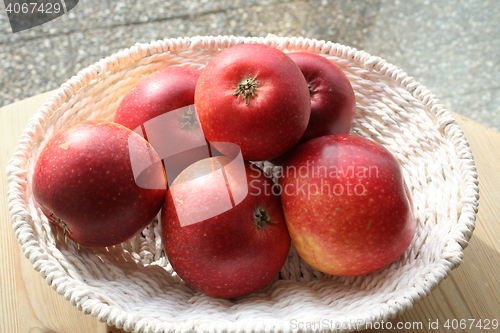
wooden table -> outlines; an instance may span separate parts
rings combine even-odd
[[[392,329],[384,328],[365,332],[475,332],[487,331],[476,328],[459,329],[460,319],[468,325],[473,321],[500,320],[500,134],[467,118],[455,115],[469,142],[473,151],[480,179],[480,203],[476,229],[466,250],[463,263],[427,297],[419,302],[411,309],[391,321]],[[31,263],[24,257],[13,231],[8,212],[6,194],[6,166],[13,153],[18,140],[29,119],[50,95],[49,92],[0,108],[0,183],[1,187],[0,204],[0,249],[1,253],[0,288],[1,302],[0,332],[61,333],[87,333],[122,332],[118,329],[109,327],[89,315],[84,315],[51,288],[33,268]],[[428,329],[435,324],[439,324],[439,329]],[[443,325],[447,322],[453,327],[445,329]],[[397,329],[399,325],[407,326],[407,329]],[[500,332],[500,329],[487,332]]]

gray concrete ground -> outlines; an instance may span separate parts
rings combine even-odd
[[[219,0],[156,0],[144,1],[122,0],[81,0],[76,7],[67,14],[40,26],[16,33],[12,32],[4,5],[0,4],[0,107],[57,87],[79,71],[104,57],[140,42],[145,42],[172,37],[200,35],[231,35],[264,36],[270,33],[280,36],[300,36],[342,43],[381,57],[398,66],[433,91],[449,110],[462,114],[500,131],[500,2],[493,0],[434,0],[397,1],[373,0],[351,1],[309,0]]]

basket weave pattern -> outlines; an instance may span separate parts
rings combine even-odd
[[[14,230],[25,255],[51,286],[79,309],[117,327],[136,332],[226,331],[230,332],[269,331],[284,332],[293,331],[292,322],[299,323],[329,321],[331,331],[346,332],[363,328],[363,324],[389,319],[401,313],[434,288],[459,264],[474,228],[478,202],[478,182],[472,154],[462,132],[451,115],[430,91],[401,70],[382,59],[340,44],[301,38],[282,38],[271,36],[263,38],[220,36],[170,39],[135,46],[104,59],[80,72],[65,83],[51,96],[30,121],[8,166],[8,202]],[[389,266],[371,274],[350,278],[330,276],[316,271],[303,262],[292,247],[288,259],[277,278],[269,286],[254,294],[235,300],[215,299],[190,289],[173,271],[162,248],[158,219],[130,241],[108,248],[89,248],[80,246],[50,225],[31,195],[31,181],[36,160],[44,146],[55,133],[69,124],[86,119],[112,119],[121,99],[139,80],[163,67],[178,65],[202,68],[220,50],[236,44],[249,42],[265,43],[286,52],[305,51],[322,54],[344,71],[351,82],[356,95],[357,109],[351,133],[370,138],[384,145],[394,154],[402,166],[405,178],[412,194],[418,226],[414,241],[403,256]]]

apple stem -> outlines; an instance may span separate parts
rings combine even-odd
[[[194,109],[191,107],[189,107],[183,112],[182,117],[182,123],[181,128],[186,128],[184,127],[193,128],[197,127],[198,123],[195,113]]]
[[[257,208],[254,213],[255,222],[257,227],[260,228],[264,227],[273,222],[272,222],[270,217],[266,210],[263,208]]]
[[[58,218],[53,214],[51,214],[50,217],[53,221],[63,228],[64,236],[65,234],[70,232],[70,230],[67,224],[62,220]]]
[[[245,100],[245,104],[249,106],[250,98],[255,96],[258,85],[257,81],[251,78],[247,78],[243,80],[238,84],[238,88],[233,92],[233,95],[238,96],[242,96]]]
[[[314,89],[312,85],[310,84],[308,84],[308,87],[311,95],[315,94],[314,93]]]

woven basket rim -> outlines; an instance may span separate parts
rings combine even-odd
[[[423,290],[411,291],[401,297],[398,306],[384,306],[380,309],[362,314],[366,323],[379,321],[394,317],[412,306],[413,302],[429,294],[461,261],[464,249],[467,245],[475,226],[479,195],[478,179],[472,153],[464,134],[450,112],[445,109],[435,95],[402,70],[381,58],[342,44],[300,37],[280,37],[269,35],[265,37],[221,36],[204,36],[172,38],[146,43],[140,43],[107,57],[80,71],[57,89],[29,121],[19,141],[13,157],[10,161],[7,169],[9,210],[16,235],[24,254],[52,287],[81,310],[91,308],[84,311],[119,328],[125,326],[128,330],[155,332],[177,330],[175,322],[167,323],[151,318],[147,322],[140,320],[131,324],[127,319],[129,314],[122,310],[94,299],[86,292],[78,289],[62,268],[48,261],[48,256],[38,244],[28,223],[32,218],[26,207],[23,195],[26,184],[26,165],[20,162],[21,157],[28,159],[36,132],[65,101],[91,81],[99,79],[121,66],[122,60],[130,57],[137,60],[157,54],[187,50],[196,51],[217,47],[221,49],[241,43],[262,43],[284,50],[298,50],[326,54],[348,59],[395,82],[431,110],[439,121],[438,125],[457,149],[468,200],[457,223],[457,227],[449,236],[449,244],[455,251],[449,258],[439,261],[439,267],[427,276],[423,285]],[[246,322],[233,323],[222,320],[216,320],[200,328],[193,323],[192,329],[215,331],[223,330],[232,331],[265,330],[287,331],[285,323],[274,320],[264,320],[258,323]],[[337,331],[347,332],[360,327],[348,326]],[[359,317],[343,318],[348,321]],[[60,286],[64,280],[64,289]]]

